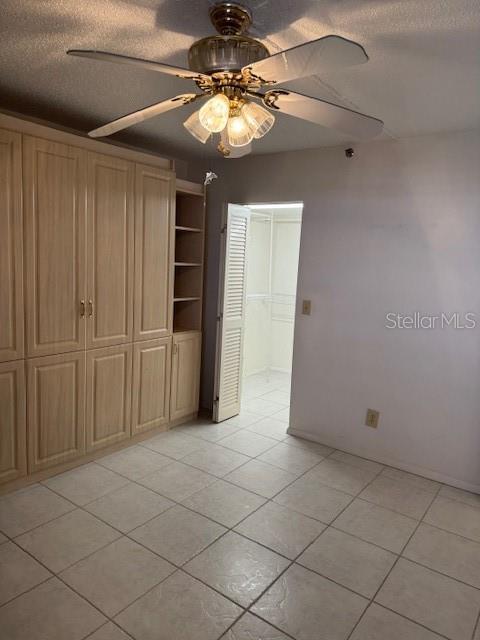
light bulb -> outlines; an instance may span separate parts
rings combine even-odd
[[[249,102],[242,107],[242,114],[254,132],[254,138],[258,139],[264,136],[271,128],[275,122],[275,118],[273,114],[254,102]]]
[[[224,94],[218,93],[204,104],[199,111],[199,118],[200,122],[206,129],[212,133],[221,132],[227,124],[229,113],[229,100]]]
[[[183,124],[188,131],[193,136],[202,143],[205,143],[211,135],[210,131],[204,127],[200,120],[199,116],[199,112],[197,109]]]
[[[243,108],[239,115],[232,116],[228,119],[227,130],[229,144],[233,147],[240,147],[248,144],[253,140],[254,130],[249,125],[247,121],[242,114]]]

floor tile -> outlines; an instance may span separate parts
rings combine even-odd
[[[290,640],[287,636],[267,623],[248,612],[244,614],[222,638],[221,640]]]
[[[181,572],[176,572],[117,616],[116,622],[137,640],[213,640],[220,637],[225,630],[241,615],[242,609],[205,585]]]
[[[227,426],[232,426],[240,428],[245,428],[261,420],[264,416],[244,410],[240,414],[220,423]]]
[[[431,492],[421,489],[410,483],[392,479],[385,476],[378,476],[360,495],[361,498],[413,518],[421,519],[431,503],[434,496]]]
[[[360,617],[368,603],[367,600],[298,565],[293,565],[275,582],[253,607],[252,611],[298,640],[345,640]]]
[[[194,452],[183,459],[184,463],[202,470],[218,477],[222,477],[243,464],[249,461],[249,457],[235,451],[230,450],[215,444],[210,444],[208,449]]]
[[[480,606],[480,591],[406,560],[400,559],[388,577],[376,598],[377,602],[453,640],[470,640],[473,632]]]
[[[453,487],[445,485],[443,485],[440,490],[438,496],[461,502],[470,506],[480,508],[480,494],[476,494]]]
[[[242,430],[221,440],[220,445],[248,456],[255,457],[272,448],[278,442],[275,440],[258,434],[248,430]]]
[[[116,625],[112,622],[108,622],[90,636],[89,635],[87,640],[131,640],[131,636],[129,636]]]
[[[374,479],[378,472],[357,467],[329,458],[322,461],[307,475],[318,478],[321,482],[329,486],[354,496],[358,494],[365,486]]]
[[[395,613],[384,608],[374,603],[372,604],[365,613],[352,635],[350,640],[441,640],[440,636]]]
[[[419,488],[436,494],[442,485],[435,481],[391,467],[385,467],[382,472],[382,475],[390,478],[396,480],[404,481],[412,484]]]
[[[41,485],[35,485],[4,496],[0,498],[0,529],[8,536],[15,537],[27,531],[74,509],[72,504]]]
[[[276,403],[286,407],[290,406],[290,393],[286,391],[282,391],[277,389],[269,392],[261,396],[262,399]]]
[[[289,408],[284,408],[272,414],[271,415],[272,418],[285,422],[287,426],[288,426],[290,419],[290,408],[288,407]]]
[[[325,445],[298,437],[297,436],[287,435],[283,442],[288,445],[293,446],[315,452],[323,457],[328,456],[335,450]]]
[[[57,493],[76,504],[82,506],[128,483],[129,480],[118,474],[95,463],[91,463],[81,467],[53,477],[44,481],[45,485]]]
[[[4,535],[1,533],[0,534],[0,545],[8,541],[8,538]]]
[[[12,601],[0,609],[0,626],[2,637],[6,640],[80,640],[106,622],[105,617],[93,607],[56,578],[54,577]]]
[[[308,450],[290,446],[283,443],[278,443],[277,445],[258,457],[258,459],[265,462],[278,467],[295,475],[300,475],[320,462],[323,458],[316,453]]]
[[[480,510],[455,500],[443,498],[436,498],[426,515],[424,519],[425,522],[446,530],[471,539],[480,543]]]
[[[8,542],[0,546],[0,605],[1,605],[31,588],[51,577],[51,573],[12,542]]]
[[[122,451],[120,451],[100,459],[98,462],[103,466],[115,472],[132,480],[137,480],[167,465],[173,463],[171,459],[144,447],[134,446]]]
[[[286,557],[294,560],[326,527],[318,521],[293,511],[273,502],[268,502],[236,527],[236,531]]]
[[[193,452],[203,448],[206,445],[200,440],[192,437],[176,429],[158,435],[141,443],[142,446],[161,454],[178,460]]]
[[[209,545],[226,531],[224,527],[200,515],[180,506],[176,506],[130,533],[129,536],[169,561],[178,566],[182,565]]]
[[[480,588],[480,544],[467,539],[426,524],[421,524],[407,546],[403,554],[405,557],[478,588]]]
[[[260,397],[258,398],[249,399],[244,403],[244,407],[247,412],[259,414],[263,416],[270,416],[275,413],[285,408],[283,405],[263,399]]]
[[[352,466],[371,471],[378,473],[383,469],[383,465],[379,463],[363,458],[341,451],[336,451],[329,456],[330,459],[339,461]]]
[[[236,433],[241,429],[232,425],[227,421],[219,423],[213,423],[211,420],[207,421],[195,422],[194,424],[178,427],[178,430],[190,436],[211,442],[216,442]]]
[[[477,621],[477,626],[475,635],[473,640],[480,640],[480,618],[478,622]]]
[[[253,493],[219,479],[217,482],[199,491],[182,502],[185,506],[210,518],[229,528],[234,526],[259,507],[265,503],[265,499]]]
[[[120,536],[119,533],[90,514],[77,509],[18,537],[16,542],[51,570],[56,573],[62,570],[111,542]]]
[[[289,561],[269,550],[233,532],[229,532],[184,566],[185,570],[222,593],[242,606],[249,606],[278,576],[288,566]]]
[[[286,437],[286,424],[279,420],[267,417],[247,427],[248,430],[261,435],[281,441]]]
[[[79,594],[83,596],[109,617],[113,617],[128,605],[175,571],[175,567],[148,550],[127,538],[123,537],[85,559],[62,572],[59,576]]]
[[[275,502],[311,517],[318,519],[327,524],[328,524],[352,501],[352,496],[346,494],[321,483],[315,478],[302,476],[274,498]]]
[[[106,495],[88,504],[85,509],[116,529],[126,533],[139,526],[174,505],[173,502],[155,492],[137,484],[131,483]]]
[[[278,468],[257,460],[250,460],[248,463],[226,476],[226,480],[235,484],[243,488],[254,492],[267,498],[271,498],[294,480],[296,476]]]
[[[333,523],[334,527],[391,551],[395,553],[400,553],[418,524],[416,520],[360,499],[355,499]]]
[[[297,559],[298,563],[366,597],[372,598],[378,589],[395,562],[397,556],[390,552],[330,527]]]
[[[175,462],[170,465],[140,480],[140,484],[175,501],[181,501],[193,494],[197,491],[217,481],[216,477],[194,468],[183,464],[179,462]]]

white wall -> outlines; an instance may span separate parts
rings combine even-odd
[[[341,148],[250,157],[219,163],[214,167],[219,177],[209,193],[209,258],[207,276],[206,340],[202,396],[204,404],[210,400],[214,353],[215,313],[218,283],[218,236],[221,202],[304,201],[299,277],[299,296],[312,299],[312,316],[297,315],[293,375],[292,428],[333,446],[480,491],[480,327],[467,332],[450,329],[390,331],[384,328],[384,315],[390,311],[454,312],[480,311],[480,133],[467,132],[357,145],[355,159],[347,160]],[[379,430],[363,426],[367,406],[381,410]]]

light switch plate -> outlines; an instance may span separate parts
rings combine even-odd
[[[311,300],[305,299],[307,300],[303,300],[302,305],[302,314],[305,315],[310,315],[311,313]]]
[[[377,428],[378,426],[380,414],[379,411],[371,409],[367,409],[367,412],[365,421],[365,425],[372,428]]]

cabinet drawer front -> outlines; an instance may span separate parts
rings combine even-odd
[[[9,481],[25,475],[26,471],[26,426],[25,419],[26,409],[24,360],[17,361],[0,364],[0,483]]]
[[[171,338],[163,338],[134,344],[134,364],[132,422],[132,433],[138,433],[166,424],[169,420],[171,361]]]
[[[88,297],[92,302],[87,315],[88,347],[98,347],[129,342],[133,339],[134,217],[133,197],[134,191],[134,164],[112,157],[88,153],[88,164],[87,225]]]
[[[61,355],[40,357],[27,361],[28,379],[28,410],[29,460],[29,471],[32,472],[74,459],[84,454],[85,450],[85,352],[79,352]]]
[[[104,447],[130,437],[131,430],[132,356],[132,344],[87,351],[87,450],[89,451]]]
[[[171,334],[173,319],[172,299],[173,295],[173,260],[174,228],[173,217],[174,181],[171,173],[143,165],[136,165],[135,240],[135,296],[134,319],[134,339],[139,340],[158,338]]]
[[[83,150],[61,144],[26,136],[24,143],[24,187],[26,247],[27,321],[27,337],[28,355],[53,354],[83,349],[85,345],[85,319],[81,316],[80,301],[85,298],[85,242],[86,222],[85,205],[86,183],[86,156]]]
[[[22,199],[21,150],[21,135],[17,133],[0,129],[0,210],[0,362],[22,358],[24,354],[23,339],[23,248]]]

